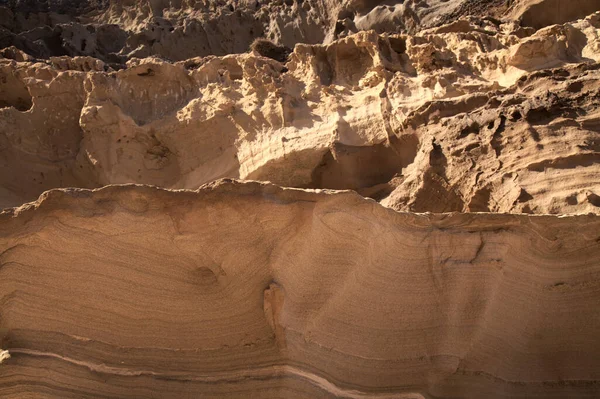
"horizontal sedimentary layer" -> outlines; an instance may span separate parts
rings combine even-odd
[[[597,215],[559,216],[491,214],[427,214],[399,213],[350,191],[288,189],[265,183],[224,180],[193,191],[175,191],[137,185],[111,186],[96,190],[68,189],[48,191],[36,202],[0,213],[0,325],[3,349],[12,355],[0,367],[0,396],[7,398],[37,397],[160,398],[170,397],[401,398],[446,397],[534,398],[598,397],[600,360],[598,303],[600,293],[600,219]]]

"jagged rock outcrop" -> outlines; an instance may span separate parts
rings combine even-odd
[[[389,398],[449,397],[476,398],[597,397],[600,350],[598,343],[598,282],[600,278],[600,218],[594,214],[567,217],[481,214],[422,215],[398,213],[351,192],[304,191],[257,183],[219,182],[194,191],[169,191],[141,186],[112,186],[95,191],[55,190],[44,194],[38,202],[0,214],[2,326],[8,331],[1,344],[13,355],[2,367],[0,390],[3,398],[21,397],[24,391],[38,397],[164,398],[168,397]]]
[[[0,0],[0,397],[5,398],[370,398],[403,399],[458,398],[600,398],[599,291],[600,265],[600,0],[589,0],[343,0],[125,0]]]
[[[244,53],[255,38],[265,37],[290,48],[299,43],[321,44],[362,31],[374,30],[379,33],[416,33],[423,29],[445,24],[467,15],[500,18],[507,15],[537,29],[557,23],[564,23],[585,17],[600,8],[598,0],[575,0],[567,4],[558,0],[520,0],[515,2],[504,0],[410,0],[403,1],[323,0],[287,0],[283,1],[247,0],[242,1],[224,0],[130,0],[126,1],[92,0],[61,0],[39,1],[3,0],[0,4],[0,47],[15,46],[38,58],[47,58],[53,56],[94,56],[119,69],[125,61],[133,57],[141,58],[155,56],[175,61],[201,56]]]
[[[4,192],[2,206],[14,206],[34,199],[45,190],[63,186],[94,187],[118,183],[141,183],[173,188],[194,188],[221,177],[266,180],[285,186],[342,189],[353,189],[398,210],[427,211],[483,211],[539,213],[597,213],[600,175],[597,123],[600,13],[584,19],[535,31],[512,23],[466,19],[412,36],[362,32],[325,45],[297,45],[285,64],[256,53],[190,59],[175,64],[154,58],[130,60],[126,69],[105,73],[106,64],[90,57],[55,57],[44,63],[28,60],[15,49],[13,59],[0,59],[3,77],[1,87],[7,107],[0,110],[4,161],[11,171],[0,175]]]

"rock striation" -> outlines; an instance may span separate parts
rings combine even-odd
[[[8,398],[411,398],[594,398],[600,396],[599,293],[600,263],[600,0],[408,0],[404,1],[328,0],[251,1],[207,0],[0,0],[0,210],[0,319],[0,396]]]
[[[7,172],[0,175],[3,207],[34,200],[46,189],[69,186],[91,188],[112,184],[135,183],[190,190],[222,177],[270,181],[280,185],[303,188],[352,189],[397,210],[442,212],[449,211],[480,211],[553,214],[599,212],[598,76],[600,13],[582,19],[537,30],[513,23],[467,18],[413,35],[362,32],[322,45],[297,44],[285,63],[254,53],[190,59],[174,63],[156,58],[131,59],[124,70],[108,71],[105,62],[91,57],[51,57],[45,61],[35,60],[12,46],[0,60],[2,104],[0,119],[3,162]]]
[[[6,249],[1,253],[0,284],[3,328],[8,329],[2,345],[13,355],[0,376],[0,393],[9,399],[29,390],[43,397],[179,397],[201,393],[203,397],[360,398],[481,397],[597,397],[600,348],[597,344],[598,316],[597,302],[600,277],[600,220],[595,214],[565,217],[487,214],[426,214],[398,213],[351,192],[286,189],[268,184],[221,181],[194,191],[169,191],[143,186],[112,186],[93,191],[73,189],[48,191],[36,202],[0,214],[0,235]]]

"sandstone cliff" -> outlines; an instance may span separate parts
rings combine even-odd
[[[600,0],[514,0],[298,1],[102,0],[0,1],[0,166],[0,274],[0,393],[2,397],[97,398],[233,397],[308,398],[555,398],[600,396],[599,293],[600,267]],[[250,44],[257,38],[271,39],[270,49]]]
[[[599,362],[597,302],[600,277],[600,219],[591,215],[565,217],[485,214],[425,214],[397,213],[351,192],[311,192],[255,183],[223,182],[192,191],[168,191],[142,186],[112,186],[95,191],[55,190],[44,194],[38,202],[0,214],[0,233],[5,243],[0,272],[0,291],[4,296],[2,324],[9,329],[4,341],[14,358],[2,366],[2,397],[21,397],[15,386],[52,397],[180,397],[195,391],[205,397],[268,397],[419,398],[419,392],[436,397],[564,397],[576,393],[578,397],[595,397],[599,389],[594,381]]]
[[[130,59],[125,69],[110,72],[103,61],[88,57],[51,57],[45,61],[32,59],[15,48],[6,49],[0,63],[3,75],[0,91],[6,107],[0,110],[5,172],[0,175],[3,206],[14,206],[34,199],[47,189],[67,186],[92,187],[131,182],[191,190],[218,178],[227,177],[271,181],[279,185],[308,188],[353,189],[398,210],[427,211],[482,211],[540,213],[598,212],[599,144],[597,136],[599,13],[584,19],[536,30],[515,24],[469,18],[411,35],[360,32],[326,45],[297,45],[285,64],[254,53],[190,59],[174,63],[156,58]]]

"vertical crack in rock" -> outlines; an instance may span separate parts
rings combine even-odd
[[[281,321],[285,298],[283,289],[277,283],[270,283],[268,288],[264,292],[264,310],[266,319],[274,334],[276,344],[280,351],[285,351],[287,348],[285,333],[285,329]]]

